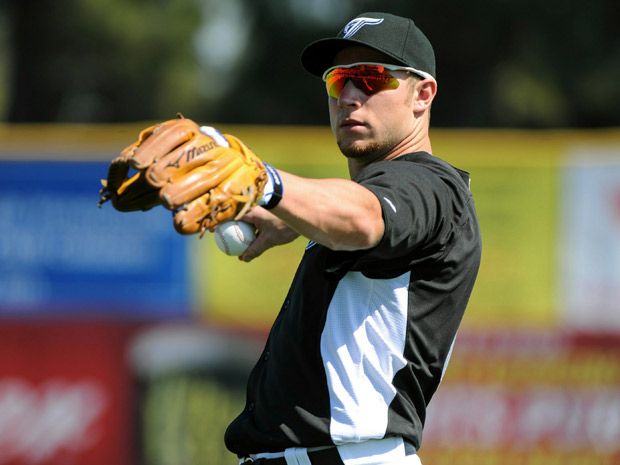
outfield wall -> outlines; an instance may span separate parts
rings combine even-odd
[[[498,131],[437,129],[431,132],[435,154],[470,172],[483,235],[483,257],[480,274],[465,321],[470,326],[552,326],[566,322],[583,325],[592,311],[605,328],[620,326],[606,300],[615,302],[620,295],[620,253],[617,241],[620,181],[620,130],[572,131]],[[212,320],[234,325],[268,326],[278,309],[304,245],[304,239],[268,252],[252,264],[243,264],[216,251],[211,235],[200,240],[195,237],[184,238],[170,247],[188,248],[190,276],[194,278],[187,292],[192,311]],[[95,205],[100,178],[105,176],[105,164],[135,137],[142,125],[114,126],[0,126],[0,160],[33,161],[64,160],[76,179],[55,180],[62,192],[71,192],[71,182],[79,192],[80,211]],[[325,177],[347,177],[346,165],[335,147],[329,129],[309,127],[227,127],[222,130],[237,134],[263,158],[278,167],[304,176]],[[106,204],[102,210],[92,209],[91,216],[83,216],[82,231],[88,235],[106,223],[116,233],[143,221],[144,214],[117,214]],[[32,172],[14,165],[6,175],[12,179],[13,187],[5,186],[4,195],[18,195],[20,187],[30,192],[43,182],[43,173],[50,174],[44,163]],[[68,201],[61,196],[52,208]],[[9,197],[4,204],[10,206],[14,200]],[[10,229],[2,240],[10,240]],[[580,307],[590,309],[584,316]],[[79,234],[79,221],[73,232]],[[37,209],[36,203],[24,207]]]
[[[146,464],[182,463],[223,465],[233,459],[220,445],[224,426],[241,407],[244,378],[281,303],[305,245],[305,239],[269,251],[249,265],[218,252],[212,237],[182,237],[173,232],[169,211],[159,208],[147,213],[118,213],[108,204],[97,210],[98,191],[108,163],[149,122],[132,125],[88,126],[0,126],[0,333],[0,444],[4,445],[0,464],[114,463],[130,465],[138,456]],[[434,153],[470,173],[483,236],[483,257],[479,276],[446,377],[431,407],[422,454],[426,464],[600,464],[611,465],[620,462],[620,281],[620,129],[588,131],[499,131],[434,129],[432,135]],[[310,177],[347,177],[346,165],[325,127],[220,127],[246,141],[258,155],[279,168]],[[46,408],[72,420],[63,433],[42,413]],[[45,437],[54,439],[31,449],[29,445]],[[232,374],[221,366],[235,367]],[[216,456],[218,463],[204,461]]]

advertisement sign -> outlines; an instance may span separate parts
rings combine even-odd
[[[66,323],[56,321],[52,323],[16,322],[3,321],[0,327],[0,465],[55,465],[59,464],[120,465],[132,465],[135,451],[133,395],[134,387],[126,356],[126,349],[134,328],[128,325],[105,323]]]
[[[133,317],[168,317],[185,315],[189,308],[187,239],[176,233],[172,226],[171,213],[162,207],[146,212],[120,213],[108,203],[97,209],[100,178],[107,175],[107,164],[84,162],[1,162],[0,175],[0,315],[44,315],[62,313]]]
[[[443,383],[430,404],[421,454],[423,461],[437,465],[459,464],[516,465],[560,464],[565,465],[616,465],[620,460],[620,336],[587,335],[576,333],[533,331],[497,331],[493,332],[461,334],[457,340],[454,357]]]
[[[620,301],[620,150],[585,149],[573,151],[563,172],[562,219],[560,257],[561,301],[560,307],[563,320],[574,327],[597,329],[620,329],[620,313],[617,306]]]

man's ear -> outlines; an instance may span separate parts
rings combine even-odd
[[[429,109],[435,96],[437,92],[437,85],[436,81],[429,79],[419,80],[415,85],[414,100],[414,112],[421,112]]]

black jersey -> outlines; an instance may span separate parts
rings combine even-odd
[[[399,435],[419,449],[427,406],[445,371],[456,335],[479,268],[481,245],[478,223],[469,186],[469,175],[424,151],[367,165],[354,179],[374,193],[381,203],[385,227],[384,236],[377,246],[368,250],[337,252],[310,241],[307,247],[284,303],[271,330],[263,354],[249,376],[246,408],[228,427],[225,436],[226,447],[238,454],[281,451],[290,447],[309,447],[348,443]]]

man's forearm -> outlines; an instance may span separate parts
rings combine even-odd
[[[377,245],[383,235],[384,227],[380,203],[372,192],[353,181],[342,179],[312,179],[299,177],[279,170],[284,188],[283,200],[271,211],[300,234],[334,250],[348,250],[367,249]]]

